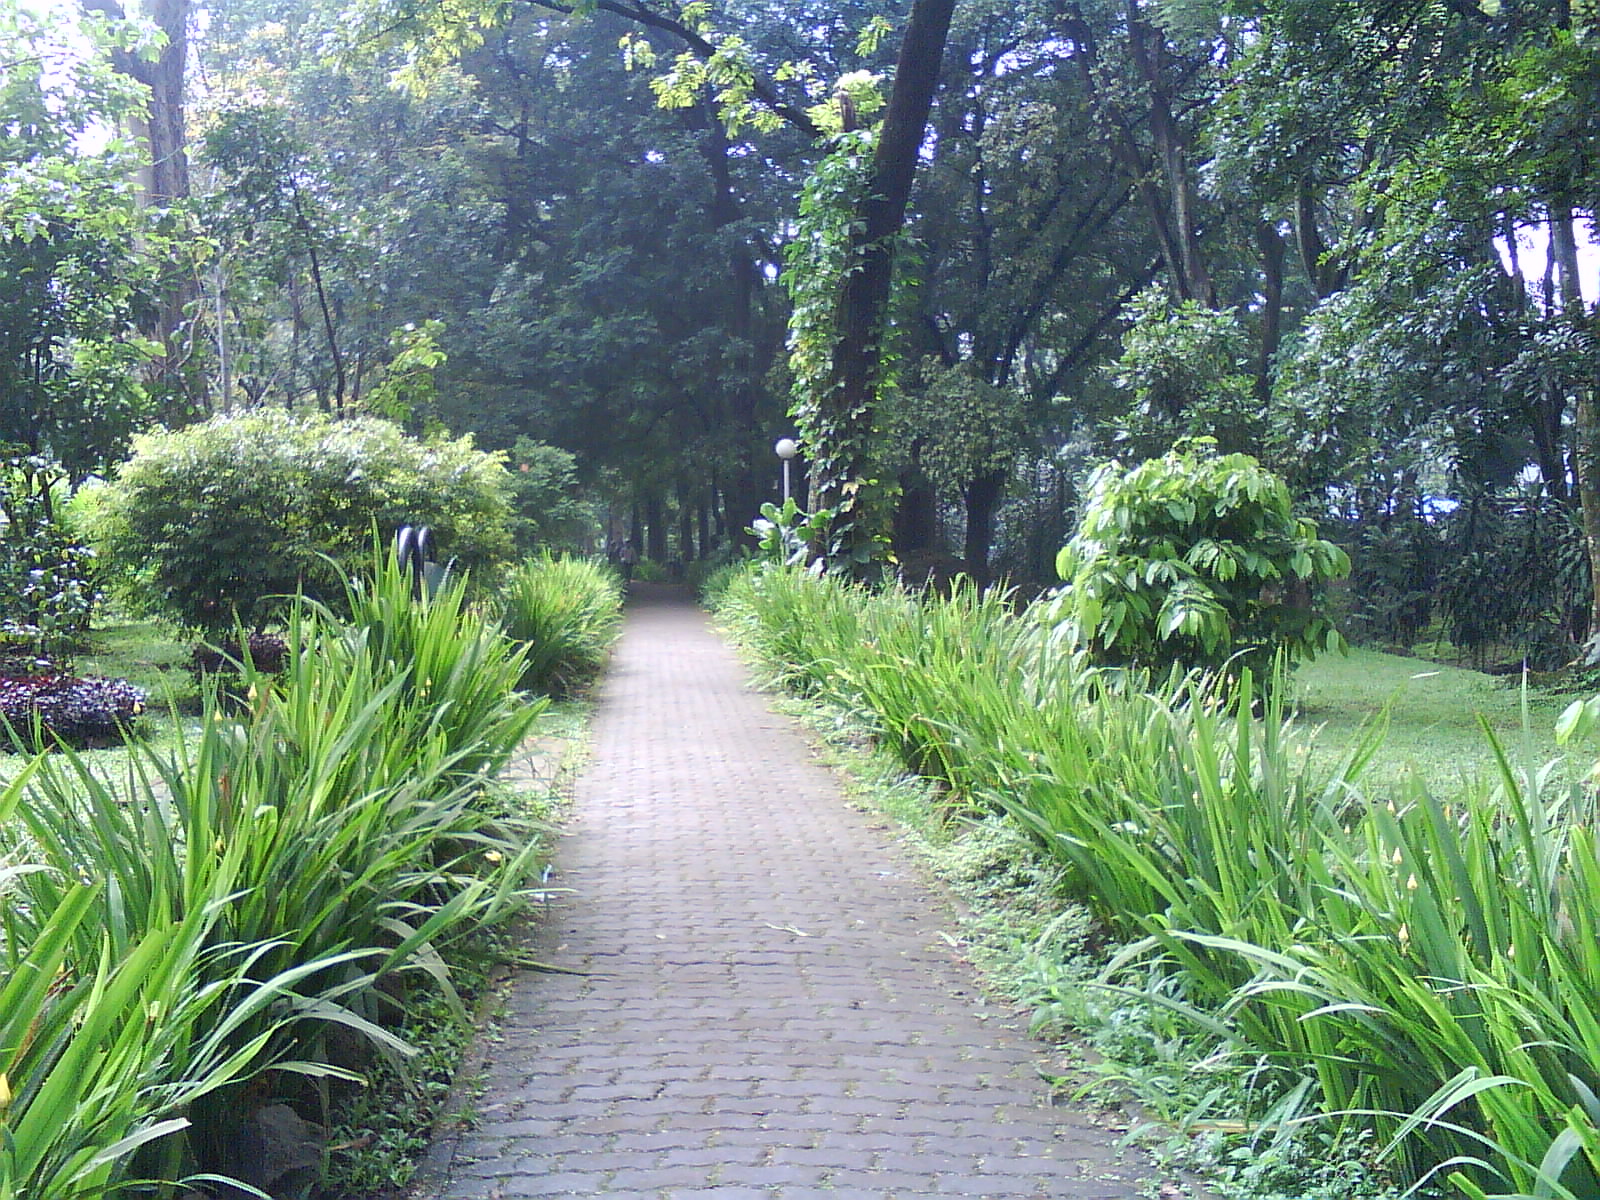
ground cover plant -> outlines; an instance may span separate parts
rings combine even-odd
[[[1309,762],[1292,747],[1280,694],[1258,714],[1249,672],[1231,698],[1218,695],[1204,676],[1141,677],[1090,665],[1051,621],[965,596],[915,601],[769,567],[732,581],[722,610],[762,653],[804,647],[774,673],[853,712],[964,811],[1003,813],[1061,867],[1060,883],[1122,947],[1097,980],[1104,991],[1165,1012],[1212,1055],[1250,1064],[1255,1122],[1275,1111],[1285,1130],[1307,1120],[1324,1133],[1367,1131],[1372,1151],[1413,1180],[1436,1179],[1467,1195],[1578,1197],[1598,1196],[1600,1000],[1593,796],[1557,773],[1514,761],[1490,738],[1494,778],[1394,784],[1365,777],[1379,735],[1356,741],[1336,767]],[[939,652],[946,637],[982,655]]]
[[[0,677],[0,722],[19,748],[43,748],[58,744],[89,745],[120,741],[124,731],[130,730],[147,706],[147,693],[125,680],[52,673],[30,675]]]
[[[222,1171],[269,1190],[286,1182],[241,1149],[275,1099],[320,1122],[323,1099],[380,1057],[401,1065],[412,1050],[394,1031],[413,991],[464,1015],[448,962],[451,945],[513,912],[539,852],[531,828],[485,789],[543,709],[514,689],[522,669],[521,652],[467,608],[460,584],[421,604],[410,601],[409,581],[393,567],[352,585],[347,607],[366,616],[353,624],[308,601],[290,614],[288,668],[276,677],[246,669],[248,705],[221,708],[211,698],[193,735],[132,745],[114,760],[115,779],[91,755],[69,751],[29,759],[0,792],[6,914],[0,951],[0,1091],[8,1096],[6,1148],[0,1154],[0,1193],[52,1198],[105,1193],[129,1178],[175,1179],[194,1170]]]

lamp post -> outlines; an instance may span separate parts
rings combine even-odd
[[[791,494],[791,485],[790,466],[791,460],[798,454],[798,443],[793,439],[785,437],[778,440],[774,446],[774,452],[782,461],[782,500],[787,504]]]

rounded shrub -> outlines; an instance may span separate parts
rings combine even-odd
[[[47,674],[0,677],[0,726],[9,748],[31,751],[65,744],[82,747],[117,743],[144,711],[148,698],[144,691],[124,679]]]
[[[1080,527],[1056,563],[1066,586],[1052,606],[1055,616],[1074,625],[1079,636],[1101,661],[1155,668],[1253,669],[1264,675],[1279,654],[1291,662],[1344,646],[1343,638],[1313,606],[1313,588],[1347,574],[1350,560],[1336,545],[1318,537],[1314,521],[1295,516],[1286,483],[1247,454],[1218,455],[1210,438],[1186,441],[1167,454],[1129,469],[1110,462],[1090,479]]]
[[[417,440],[390,422],[364,417],[339,419],[264,408],[136,438],[132,456],[84,514],[98,550],[124,571],[123,588],[134,609],[212,632],[271,619],[278,598],[301,592],[337,606],[344,594],[340,576],[370,563],[374,527],[385,537],[406,523],[431,525],[438,552],[462,570],[480,572],[505,560],[512,549],[508,478],[499,456],[475,450],[469,438]]]

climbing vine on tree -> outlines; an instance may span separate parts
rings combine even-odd
[[[836,134],[831,151],[816,165],[801,194],[798,233],[787,247],[784,279],[793,304],[789,327],[790,366],[794,377],[791,412],[810,457],[810,470],[815,481],[812,519],[817,538],[813,546],[835,571],[854,572],[885,552],[897,485],[885,464],[886,436],[878,414],[884,399],[896,388],[895,356],[880,346],[871,404],[842,405],[835,402],[834,354],[839,340],[841,290],[847,274],[858,267],[863,248],[853,234],[859,200],[871,182],[876,130],[853,130]]]

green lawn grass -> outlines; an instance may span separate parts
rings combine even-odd
[[[67,672],[80,676],[101,676],[126,679],[143,689],[149,697],[147,709],[137,727],[140,736],[158,741],[167,737],[174,726],[192,733],[199,720],[199,684],[189,666],[193,640],[161,624],[113,616],[92,630],[86,643],[61,665]],[[120,746],[81,751],[109,780],[120,781],[126,774],[127,751]],[[29,756],[8,751],[6,744],[0,744],[0,781],[9,780],[25,765]]]
[[[198,705],[199,685],[189,666],[195,641],[155,622],[115,619],[92,630],[88,646],[74,658],[71,669],[76,674],[125,678],[149,693],[152,708],[167,709],[173,702],[185,710]]]
[[[1382,786],[1413,771],[1438,789],[1451,789],[1464,778],[1487,775],[1496,769],[1492,749],[1479,723],[1480,714],[1500,739],[1514,764],[1521,766],[1531,754],[1535,766],[1561,756],[1553,734],[1554,721],[1574,697],[1522,689],[1517,678],[1504,679],[1427,660],[1397,656],[1366,649],[1353,649],[1348,656],[1327,655],[1298,669],[1292,682],[1297,699],[1296,724],[1312,738],[1312,761],[1323,765],[1340,759],[1369,723],[1382,720],[1387,705],[1387,734],[1369,772],[1372,783]]]

